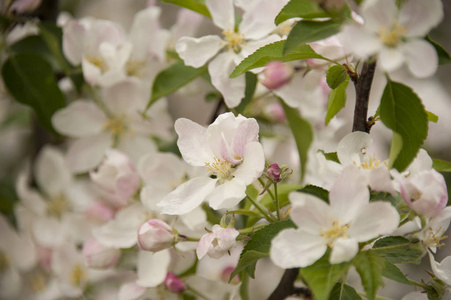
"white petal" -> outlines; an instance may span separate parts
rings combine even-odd
[[[175,47],[176,51],[183,60],[187,66],[191,66],[197,68],[202,66],[209,60],[218,53],[219,50],[223,48],[224,44],[223,40],[219,36],[213,35],[209,35],[199,38],[183,37],[178,40]]]
[[[386,166],[381,166],[377,168],[370,171],[369,178],[369,183],[371,187],[372,190],[378,191],[387,192],[393,195],[397,194],[396,193],[395,186],[393,182],[390,177],[390,172]]]
[[[241,157],[245,157],[245,147],[251,142],[258,142],[258,138],[259,128],[258,124],[256,120],[252,118],[246,119],[240,122],[237,127],[235,133],[232,143],[233,152],[237,155]]]
[[[154,287],[162,283],[166,277],[171,258],[170,254],[168,250],[165,250],[154,253],[146,251],[140,251],[138,254],[138,260],[137,267],[138,279],[136,283],[140,286],[145,287]]]
[[[85,35],[86,30],[84,26],[80,23],[75,20],[73,21],[69,21],[63,29],[63,51],[65,56],[69,61],[69,62],[75,66],[80,64],[82,59],[84,48],[83,40]]]
[[[366,177],[360,170],[353,166],[349,166],[344,169],[342,173],[335,182],[330,191],[329,196],[331,206],[335,212],[336,216],[338,216],[342,224],[346,224],[355,218],[359,214],[361,209],[367,205],[369,201],[369,191],[367,185],[367,181]]]
[[[71,175],[66,165],[64,157],[62,153],[57,148],[49,146],[45,146],[41,151],[36,161],[35,172],[36,179],[40,187],[45,191],[48,196],[57,196],[65,190],[69,186],[71,179]]]
[[[327,249],[326,241],[321,237],[307,234],[294,229],[282,230],[271,242],[270,256],[272,261],[278,266],[286,269],[298,267],[305,267],[311,265],[323,256]]]
[[[402,46],[402,50],[404,53],[406,62],[409,69],[412,74],[417,77],[422,78],[432,76],[436,71],[438,67],[438,58],[437,53],[434,48],[431,44],[424,40],[419,39],[415,39],[406,43]]]
[[[0,299],[18,299],[17,296],[20,295],[21,289],[23,284],[22,279],[20,275],[16,269],[12,268],[7,268],[3,269],[0,275]]]
[[[238,65],[241,61],[241,60],[245,58],[256,51],[258,49],[268,44],[281,40],[281,39],[280,35],[272,34],[272,35],[256,40],[247,41],[245,45],[242,46],[242,49],[239,54],[237,58],[235,58],[235,64]],[[258,69],[249,70],[254,73],[258,73],[261,72],[262,68],[256,68]]]
[[[105,153],[106,149],[110,147],[111,143],[110,135],[106,133],[102,133],[102,134],[80,139],[71,144],[68,150],[66,158],[68,167],[72,171],[76,173],[83,173],[88,171],[96,167],[101,161]]]
[[[98,85],[101,80],[102,72],[102,70],[96,65],[92,63],[84,56],[82,59],[82,66],[83,74],[85,81],[92,85]]]
[[[368,29],[374,32],[378,32],[381,27],[386,26],[390,26],[393,22],[398,11],[395,1],[391,0],[366,0],[362,5],[361,13],[365,21],[364,26]]]
[[[299,230],[312,235],[319,235],[323,228],[330,226],[330,223],[334,216],[331,214],[331,210],[328,204],[316,197],[302,193],[294,192],[289,195],[290,200],[293,205],[290,214],[294,223],[299,227]]]
[[[172,192],[168,195],[160,202],[156,205],[161,209],[161,214],[179,215],[187,213],[191,211],[202,203],[207,196],[214,190],[217,180],[206,177],[197,177],[179,186]]]
[[[410,0],[403,3],[398,18],[399,24],[407,29],[406,37],[424,37],[431,29],[439,24],[442,20],[444,15],[442,1],[438,0],[431,0],[427,1],[419,0]]]
[[[206,0],[206,5],[211,15],[214,24],[222,29],[227,30],[233,30],[235,24],[234,9],[234,5],[233,0]]]
[[[133,45],[133,53],[135,57],[143,59],[148,55],[150,41],[156,41],[157,34],[160,29],[159,22],[159,18],[161,14],[161,8],[156,6],[151,6],[147,8],[140,11],[135,15],[131,29],[130,28],[129,39]]]
[[[377,35],[372,32],[365,30],[362,26],[354,25],[344,25],[342,28],[341,33],[337,36],[346,49],[352,52],[361,57],[367,57],[378,52],[382,47],[382,43]]]
[[[449,256],[442,260],[440,263],[436,262],[433,256],[429,251],[429,255],[430,259],[431,267],[434,273],[438,278],[446,283],[446,284],[451,285],[451,256]]]
[[[157,147],[154,142],[150,137],[136,134],[135,135],[131,134],[126,134],[128,135],[122,136],[120,146],[119,144],[118,149],[128,155],[132,162],[136,165],[141,158],[145,155],[151,153],[157,153]]]
[[[118,300],[135,300],[139,298],[145,293],[146,289],[146,288],[140,286],[135,282],[132,282],[121,285],[118,295]]]
[[[414,174],[424,170],[429,170],[432,168],[433,162],[427,151],[423,149],[420,149],[416,157],[412,163],[411,163],[407,169],[410,173],[410,174]]]
[[[364,155],[370,155],[366,154],[367,150],[371,145],[373,141],[369,134],[364,132],[357,131],[346,135],[339,143],[337,149],[337,154],[338,158],[342,165],[351,165],[355,164],[359,166],[362,163]]]
[[[398,213],[394,207],[390,203],[381,201],[370,203],[360,211],[356,219],[351,224],[347,234],[358,242],[363,242],[382,235],[390,234],[398,228],[400,218]]]
[[[33,234],[39,245],[51,248],[59,246],[63,243],[65,237],[67,237],[67,232],[65,232],[61,226],[61,223],[56,220],[52,218],[39,218],[33,222],[33,226],[32,228]]]
[[[231,79],[229,76],[237,64],[235,64],[236,54],[233,52],[229,51],[220,54],[214,59],[210,63],[208,67],[209,73],[211,77],[212,83],[221,93],[227,106],[231,108],[238,106],[244,96],[245,88],[245,77],[242,75],[236,78]]]
[[[102,98],[105,104],[108,108],[111,113],[116,116],[127,115],[131,113],[136,113],[145,97],[145,92],[141,83],[138,79],[134,78],[128,78],[102,90]]]
[[[383,47],[385,48],[382,48],[379,54],[379,62],[384,71],[391,72],[397,70],[403,63],[405,59],[405,57],[402,52],[401,48],[389,48]]]
[[[265,159],[263,149],[259,142],[252,142],[248,143],[244,149],[243,163],[237,167],[236,171],[233,174],[234,177],[240,179],[246,185],[250,184],[254,181],[260,176],[263,171],[265,163]]]
[[[207,130],[200,125],[188,119],[182,118],[176,120],[174,127],[179,137],[177,143],[179,149],[181,153],[184,160],[190,164],[194,166],[205,166],[205,163],[213,160],[213,153],[208,145]]]
[[[72,137],[85,137],[97,134],[101,132],[107,120],[103,112],[94,103],[85,101],[75,101],[64,108],[56,112],[52,117],[52,123],[56,130],[62,134]]]
[[[331,264],[336,264],[349,261],[357,254],[359,249],[357,240],[353,239],[338,238],[334,243],[333,246],[329,260]]]
[[[235,179],[230,180],[232,181],[227,181],[222,184],[217,186],[206,198],[212,208],[216,210],[224,208],[231,208],[238,204],[246,195],[245,190],[246,192],[246,185],[241,180]]]

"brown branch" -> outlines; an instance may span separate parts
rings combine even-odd
[[[353,126],[352,131],[360,131],[369,133],[371,128],[367,122],[367,118],[369,98],[370,92],[376,66],[376,62],[369,63],[365,62],[362,69],[360,76],[357,78],[352,78],[355,85],[356,95],[356,101],[355,105]]]
[[[301,294],[307,296],[311,296],[310,290],[303,288],[296,288],[293,283],[295,282],[299,272],[299,268],[294,268],[292,269],[286,269],[278,285],[271,295],[269,296],[268,300],[280,300],[285,298],[291,295],[299,295]]]

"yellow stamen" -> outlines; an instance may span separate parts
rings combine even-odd
[[[328,244],[331,248],[333,243],[337,238],[344,237],[342,238],[347,238],[346,234],[349,229],[349,224],[341,225],[339,224],[337,220],[336,219],[333,223],[333,227],[327,230],[320,233],[325,239],[329,240]]]
[[[71,275],[70,278],[71,284],[72,284],[77,287],[81,287],[82,283],[87,280],[87,275],[83,269],[81,264],[76,264],[72,269]]]
[[[47,202],[47,211],[48,215],[53,216],[59,218],[64,214],[64,212],[68,211],[70,207],[70,203],[69,202],[66,198],[64,194],[61,193],[55,197],[54,197]]]
[[[210,163],[211,162],[206,162],[205,164],[208,168],[208,173],[209,171],[211,176],[212,175],[219,177],[221,179],[227,179],[230,177],[231,173],[231,165],[228,161],[224,161],[219,159],[215,157],[214,162]]]
[[[385,26],[381,27],[378,34],[382,42],[388,47],[394,47],[398,45],[399,43],[403,38],[406,33],[406,29],[400,25],[396,22],[394,22],[390,28]]]
[[[29,285],[33,291],[37,292],[42,291],[46,288],[47,282],[46,278],[42,272],[38,271],[34,272],[32,272],[28,277],[28,281]]]
[[[136,77],[141,78],[145,77],[147,74],[147,72],[145,68],[146,64],[146,62],[142,60],[131,60],[127,62],[125,67],[127,75]]]
[[[225,30],[221,33],[224,35],[225,39],[225,40],[228,44],[228,48],[229,50],[231,49],[236,52],[239,52],[241,48],[242,45],[245,45],[245,42],[243,40],[243,34],[238,33],[230,30]]]
[[[103,73],[109,70],[109,68],[104,59],[96,55],[86,56],[86,60],[100,69],[102,73]]]

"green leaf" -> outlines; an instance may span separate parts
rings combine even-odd
[[[314,300],[324,300],[328,299],[331,291],[334,286],[348,271],[351,264],[350,262],[347,262],[339,264],[329,264],[329,255],[326,254],[320,259],[312,265],[306,268],[302,268],[300,272],[302,276],[311,290],[314,296]]]
[[[210,12],[209,11],[205,4],[205,1],[199,0],[161,0],[164,2],[172,4],[189,9],[205,16],[211,18]]]
[[[198,68],[189,67],[184,65],[183,61],[178,61],[159,73],[156,77],[153,84],[152,89],[151,99],[148,103],[147,107],[149,107],[155,102],[162,97],[166,96],[174,92],[191,81],[197,77],[202,75],[207,72],[207,67],[206,65],[202,67]]]
[[[416,156],[420,148],[427,136],[428,130],[428,126],[427,115],[423,105],[419,97],[415,94],[411,88],[402,84],[388,80],[382,96],[380,107],[380,116],[382,121],[387,127],[393,131],[393,136],[392,147],[390,155],[390,166],[392,166],[401,172],[409,165]],[[399,136],[395,136],[396,131]]]
[[[65,106],[65,98],[63,94],[56,83],[51,65],[45,59],[38,55],[34,54],[18,54],[10,57],[4,64],[2,68],[2,74],[5,85],[12,96],[19,102],[32,107],[40,124],[50,131],[54,132],[51,122],[51,118],[54,112]]]
[[[298,23],[293,27],[288,36],[284,47],[283,54],[289,54],[295,52],[298,47],[305,44],[324,39],[328,37],[338,33],[341,25],[332,21],[317,21],[304,20],[296,22]]]
[[[395,265],[387,260],[385,262],[385,267],[382,275],[387,278],[403,284],[410,285],[411,285],[410,281],[409,281],[400,269]]]
[[[330,93],[328,103],[327,111],[325,119],[325,124],[328,125],[330,121],[341,109],[345,107],[346,103],[347,97],[346,89],[349,83],[350,77],[346,74],[345,80],[335,89],[333,89]]]
[[[440,172],[451,172],[451,162],[446,161],[438,159],[433,159],[433,165],[432,167],[436,170]]]
[[[300,170],[301,172],[301,182],[304,176],[306,168],[308,155],[308,151],[313,140],[313,131],[310,123],[306,120],[300,117],[297,110],[288,106],[282,101],[281,101],[284,111],[295,140],[297,146],[298,152],[300,158],[301,166]]]
[[[436,123],[438,122],[439,118],[436,114],[433,113],[426,110],[427,117],[428,121],[430,121]]]
[[[62,29],[54,23],[50,22],[41,22],[39,25],[39,29],[43,39],[63,70],[66,72],[70,71],[71,67],[65,58],[63,54],[62,45]]]
[[[378,254],[386,258],[390,262],[395,264],[404,263],[410,263],[419,264],[421,260],[425,253],[425,251],[421,243],[412,243],[407,239],[403,237],[399,236],[390,236],[377,240],[374,245],[372,251],[377,251]]]
[[[330,67],[329,68],[326,75],[326,80],[328,85],[331,89],[335,89],[339,86],[349,77],[347,73],[347,71],[345,67],[341,65],[334,65]]]
[[[230,75],[230,78],[234,78],[237,77],[245,72],[255,68],[263,67],[269,62],[274,60],[285,62],[297,60],[314,58],[321,59],[325,59],[324,57],[318,54],[308,45],[301,45],[296,48],[291,54],[285,55],[283,53],[284,46],[286,41],[282,40],[264,46],[258,49],[253,53],[241,61],[239,65],[235,67],[235,68]]]
[[[334,161],[332,162],[340,163],[339,159],[338,158],[337,152],[331,152],[325,153],[325,152],[321,150],[326,159],[327,160]]]
[[[343,283],[344,282],[338,282],[333,288],[330,294],[329,300],[361,300],[362,298],[357,294],[356,290],[352,287]]]
[[[18,41],[11,46],[10,49],[13,54],[34,54],[39,55],[50,63],[54,71],[59,71],[60,68],[43,38],[39,35],[32,35],[24,38]]]
[[[451,57],[450,55],[444,47],[438,43],[432,40],[429,35],[426,38],[427,41],[433,45],[437,53],[438,57],[438,61],[439,65],[443,65],[451,63]]]
[[[278,25],[283,22],[289,19],[293,18],[297,18],[310,19],[315,18],[328,17],[328,14],[316,3],[310,0],[292,0],[287,3],[275,18],[275,24]]]
[[[299,192],[308,194],[316,197],[322,200],[327,203],[329,203],[329,192],[321,187],[313,185],[306,185],[306,186],[299,190],[297,191]]]
[[[245,96],[242,100],[240,104],[235,108],[235,111],[240,114],[242,114],[245,110],[249,103],[251,103],[252,98],[253,98],[257,83],[258,82],[257,77],[254,73],[250,72],[246,72],[245,75],[246,88],[245,91]]]
[[[251,240],[247,242],[240,256],[237,266],[230,276],[229,281],[237,274],[242,270],[245,269],[252,278],[254,278],[255,267],[256,263],[260,258],[268,256],[270,251],[271,241],[279,232],[285,229],[295,227],[295,224],[290,220],[286,220],[284,221],[272,223],[257,231],[251,236]],[[249,254],[245,253],[252,252]]]
[[[382,277],[383,272],[385,267],[385,263],[386,259],[379,255],[375,252],[368,250],[370,251],[362,251],[354,258],[353,263],[355,267],[361,278],[362,284],[366,292],[368,300],[372,300],[375,299],[376,293],[379,288],[384,285]]]

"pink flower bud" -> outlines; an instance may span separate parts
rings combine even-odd
[[[89,268],[96,268],[103,269],[111,267],[115,265],[119,259],[120,255],[120,249],[111,248],[101,245],[96,239],[92,238],[86,242],[83,247],[82,253],[86,264]]]
[[[176,275],[174,273],[168,272],[164,281],[164,284],[166,287],[170,292],[178,294],[184,292],[187,288],[186,284]]]
[[[280,182],[282,178],[281,177],[281,171],[279,166],[275,162],[268,167],[266,173],[268,177],[268,178],[274,182]]]
[[[221,257],[225,254],[236,245],[236,238],[240,233],[234,228],[224,228],[218,225],[214,225],[211,232],[204,235],[201,238],[196,249],[198,259],[200,259],[207,255],[212,258],[217,259]]]
[[[105,204],[101,202],[95,202],[89,206],[85,212],[86,217],[91,220],[96,221],[100,223],[105,223],[113,219],[115,214],[114,210],[112,208]]]
[[[157,219],[152,219],[141,225],[138,231],[138,244],[141,249],[147,251],[156,252],[172,247],[176,243],[177,235],[170,226],[161,220]]]
[[[274,61],[268,63],[265,68],[264,73],[265,78],[262,83],[266,87],[271,90],[280,88],[289,82],[294,74],[294,70],[292,66],[288,64],[283,63],[279,61]]]
[[[282,105],[278,103],[270,103],[264,107],[265,112],[269,115],[269,117],[275,121],[284,121],[287,119],[286,118]]]

